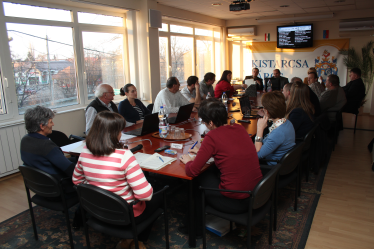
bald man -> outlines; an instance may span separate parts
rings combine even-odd
[[[117,106],[111,101],[113,100],[115,95],[112,86],[103,83],[98,86],[95,92],[95,96],[96,98],[87,106],[85,114],[86,120],[86,133],[87,135],[97,114],[98,113],[104,111],[109,111],[118,113],[118,111]]]

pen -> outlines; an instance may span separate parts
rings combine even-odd
[[[195,147],[198,142],[199,141],[196,141],[191,148],[191,150]]]
[[[157,157],[163,162],[164,162],[162,158],[161,157]]]

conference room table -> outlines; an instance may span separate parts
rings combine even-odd
[[[175,124],[171,124],[184,129],[186,134],[191,134],[191,137],[185,140],[169,140],[157,137],[155,137],[158,132],[154,132],[146,135],[125,140],[129,150],[142,143],[143,148],[133,153],[136,153],[140,152],[153,155],[155,149],[174,143],[183,144],[183,149],[172,149],[178,152],[176,155],[171,155],[164,152],[164,151],[158,153],[163,156],[174,157],[176,160],[169,164],[158,170],[154,170],[145,168],[141,170],[168,176],[188,180],[188,221],[189,247],[196,247],[195,212],[195,205],[194,203],[196,196],[195,190],[197,189],[196,183],[196,179],[187,175],[185,171],[185,164],[180,161],[180,156],[184,154],[188,154],[188,151],[195,142],[198,141],[197,147],[201,145],[202,133],[209,131],[201,121],[196,112],[193,112],[189,120]],[[234,122],[242,125],[250,136],[255,136],[257,128],[257,119],[250,119],[244,118],[240,110],[240,106],[238,98],[234,97],[228,101],[228,117],[227,122],[229,126],[233,122]],[[257,97],[250,97],[254,106],[261,106],[261,99],[262,93],[257,92]],[[122,131],[124,132],[130,131],[141,127],[143,124],[137,124],[126,128]],[[236,120],[250,120],[250,123],[243,123]],[[212,164],[203,166],[202,173]],[[70,153],[69,151],[63,151],[66,153]]]
[[[176,161],[158,170],[153,170],[142,167],[143,171],[153,172],[154,173],[187,180],[188,182],[188,221],[189,247],[196,247],[195,213],[195,206],[194,202],[196,197],[194,192],[196,188],[195,184],[196,184],[195,178],[188,176],[185,171],[185,164],[180,161],[180,156],[184,154],[188,154],[188,150],[190,149],[194,142],[198,141],[197,147],[201,145],[201,136],[207,129],[205,125],[200,120],[196,112],[192,112],[190,120],[172,125],[180,128],[184,128],[185,132],[191,134],[191,138],[183,141],[175,140],[168,140],[154,137],[157,132],[134,138],[127,140],[129,149],[130,149],[142,143],[143,148],[135,153],[140,152],[149,154],[153,154],[155,149],[174,143],[182,144],[184,149],[172,149],[178,152],[176,155],[171,155],[164,152],[158,152],[163,156],[167,156],[176,158]],[[228,125],[234,118],[236,123],[241,124],[251,136],[255,136],[257,128],[257,119],[247,119],[243,117],[240,111],[240,106],[238,98],[234,98],[228,102]],[[261,97],[262,93],[258,93],[258,97],[250,97],[255,106],[261,106]],[[139,128],[143,125],[141,124],[137,124],[124,129],[124,132]],[[252,123],[244,123],[236,121],[241,119],[250,120]],[[202,172],[211,166],[207,164],[202,170]]]

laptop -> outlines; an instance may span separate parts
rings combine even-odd
[[[142,136],[152,132],[158,131],[159,127],[159,122],[158,113],[152,113],[154,114],[146,115],[144,118],[143,124],[141,128],[133,130],[126,132],[123,133],[125,134],[138,136]]]
[[[247,94],[246,94],[239,98],[240,107],[242,114],[244,118],[256,118],[257,116],[257,111],[253,111],[251,108],[251,105],[249,97]]]
[[[191,115],[193,107],[194,107],[194,103],[192,103],[180,107],[177,116],[171,117],[168,118],[168,120],[169,124],[173,124],[185,121],[189,119]]]

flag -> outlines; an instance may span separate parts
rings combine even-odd
[[[265,41],[270,41],[270,33],[265,33]]]
[[[328,39],[329,37],[329,30],[323,30],[323,39]]]

